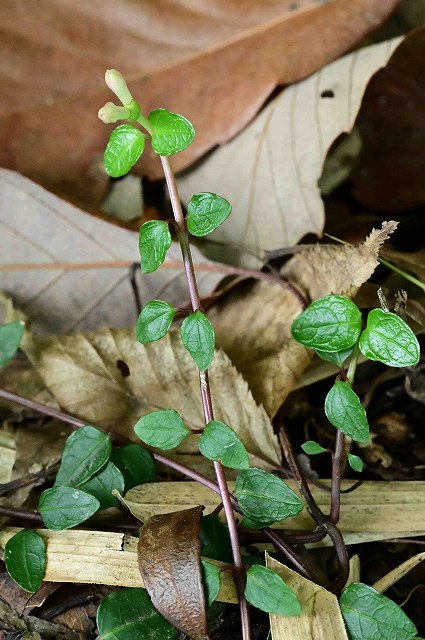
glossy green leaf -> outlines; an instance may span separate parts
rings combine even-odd
[[[165,336],[170,327],[177,309],[163,301],[157,300],[150,300],[143,308],[136,323],[136,336],[138,341],[145,344],[158,340]]]
[[[306,310],[295,319],[291,329],[294,339],[307,347],[324,352],[338,352],[352,347],[359,338],[362,320],[360,310],[352,301],[339,295],[332,294],[318,299],[308,306]]]
[[[361,442],[367,442],[369,434],[369,426],[365,410],[361,404],[360,400],[349,384],[341,381],[336,381],[326,396],[324,408],[328,420],[338,429],[356,441]]]
[[[147,483],[154,482],[156,475],[154,462],[151,453],[139,445],[135,444],[130,444],[120,448],[114,448],[111,458],[111,460],[121,472],[124,478],[125,488],[125,492],[136,486]]]
[[[241,471],[236,480],[235,487],[235,493],[244,516],[254,521],[259,521],[264,524],[270,524],[298,514],[303,509],[304,505],[300,498],[277,476],[259,469],[252,468]]]
[[[192,235],[200,237],[207,235],[216,229],[227,219],[231,212],[232,208],[229,202],[225,199],[213,193],[206,192],[194,194],[188,204],[187,211],[188,211],[186,220],[188,230]]]
[[[47,559],[46,550],[46,544],[42,537],[34,531],[28,529],[24,529],[9,539],[5,546],[4,557],[7,571],[12,578],[20,587],[29,592],[36,592],[42,584],[45,572]]]
[[[349,464],[352,469],[357,472],[362,472],[363,470],[364,464],[361,458],[358,456],[354,454],[348,453],[347,455]]]
[[[124,124],[119,126],[112,132],[106,147],[104,155],[104,163],[105,169],[109,176],[116,178],[127,174],[143,153],[145,142],[145,138],[142,132],[138,129],[131,125]]]
[[[332,363],[341,368],[343,367],[346,360],[351,355],[353,351],[353,347],[335,352],[328,352],[324,351],[316,350],[317,355],[323,360]]]
[[[395,314],[378,309],[374,309],[368,315],[367,326],[360,339],[359,346],[362,353],[368,359],[381,362],[389,366],[396,367],[404,367],[413,366],[418,363],[420,356],[420,349],[418,341],[415,335],[405,321]]]
[[[40,497],[38,505],[38,510],[47,528],[54,530],[61,530],[71,528],[86,520],[90,517],[99,509],[100,505],[99,501],[94,497],[83,491],[70,487],[61,486],[49,489],[43,492]]]
[[[415,626],[398,605],[366,584],[360,583],[352,583],[343,593],[340,600],[341,611],[351,640],[364,640],[370,638],[374,640],[411,640],[417,632]]]
[[[202,576],[205,594],[208,608],[209,608],[216,598],[220,590],[220,572],[219,568],[215,565],[202,559],[201,564]]]
[[[308,455],[315,455],[323,453],[327,451],[327,449],[323,448],[321,445],[314,441],[307,441],[301,445],[302,450]]]
[[[245,469],[249,467],[249,457],[245,447],[235,432],[225,424],[219,421],[215,420],[209,423],[205,428],[199,440],[199,448],[203,456],[213,461],[219,461],[225,466],[234,469]]]
[[[167,252],[171,245],[172,241],[171,235],[167,223],[163,221],[152,220],[143,224],[140,228],[139,235],[139,248],[141,259],[141,271],[146,274],[153,272],[164,262]]]
[[[177,640],[181,633],[162,617],[154,607],[146,590],[137,588],[128,588],[115,591],[102,600],[97,612],[97,624],[100,640]]]
[[[224,562],[229,564],[233,562],[232,550],[228,528],[220,519],[219,514],[210,514],[202,517],[200,521],[200,532],[199,536],[201,541],[201,552],[202,556]]]
[[[274,571],[260,565],[254,565],[248,570],[245,592],[246,599],[254,606],[266,612],[284,616],[297,616],[301,613],[302,609],[301,605],[297,597],[280,576]]]
[[[110,438],[107,434],[92,426],[85,426],[78,429],[71,434],[66,441],[62,457],[61,465],[56,477],[55,486],[65,486],[76,487],[87,481],[105,465],[109,459],[112,449]]]
[[[200,371],[204,371],[210,367],[214,354],[215,336],[213,327],[206,316],[200,311],[196,311],[184,319],[181,328],[181,336],[184,345],[191,355]]]
[[[25,329],[25,324],[21,321],[17,321],[9,323],[0,326],[0,368],[4,367],[7,364],[15,357]]]
[[[168,156],[180,152],[189,146],[192,142],[195,135],[195,131],[191,122],[181,115],[170,112],[165,109],[158,109],[151,112],[148,117],[154,131],[152,137],[152,147],[157,154],[164,156]]]
[[[139,419],[134,428],[135,433],[142,441],[151,446],[164,450],[172,449],[179,445],[190,432],[183,422],[179,414],[174,410],[161,410],[152,412]]]
[[[104,468],[89,480],[81,485],[80,489],[93,496],[99,501],[101,510],[115,506],[119,506],[120,502],[111,492],[116,489],[120,494],[124,493],[125,486],[123,474],[112,462],[108,462]]]

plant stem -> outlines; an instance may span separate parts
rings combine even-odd
[[[230,494],[222,465],[219,461],[214,461],[214,468],[226,517],[230,537],[235,570],[235,581],[239,599],[243,640],[251,640],[251,634],[248,603],[245,598],[245,587],[246,579]],[[200,310],[200,298],[193,263],[188,235],[174,174],[168,157],[160,156],[169,193],[174,217],[178,228],[177,233],[180,244],[190,299],[193,311]],[[201,401],[206,425],[214,419],[208,374],[208,371],[199,371]]]
[[[345,441],[344,434],[338,430],[336,434],[335,445],[335,451],[333,455],[332,468],[331,499],[330,519],[333,524],[337,524],[340,516],[341,474],[342,463],[344,454],[344,445]]]

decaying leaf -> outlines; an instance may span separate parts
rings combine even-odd
[[[0,163],[35,179],[53,191],[87,202],[100,202],[109,179],[100,167],[103,148],[109,132],[97,119],[97,110],[111,97],[103,82],[104,70],[113,66],[125,73],[136,99],[141,99],[146,113],[159,107],[166,107],[193,120],[197,133],[194,144],[176,158],[176,168],[182,168],[213,146],[235,134],[251,119],[277,84],[286,84],[305,76],[343,53],[386,18],[400,0],[325,0],[273,1],[246,0],[243,12],[238,1],[202,0],[163,2],[159,8],[149,0],[124,0],[113,9],[100,0],[96,0],[88,6],[80,0],[70,3],[46,2],[41,13],[37,3],[30,3],[23,12],[19,0],[0,4],[0,21],[2,25],[4,70],[1,75],[3,90],[0,105]],[[158,165],[152,154],[144,153],[145,171],[158,178]]]
[[[401,39],[395,39],[359,50],[329,65],[316,74],[298,84],[291,86],[271,102],[247,128],[231,142],[217,150],[195,169],[179,180],[180,190],[185,201],[203,185],[229,200],[233,207],[233,215],[211,237],[233,247],[228,259],[244,264],[253,264],[252,252],[259,257],[256,262],[257,266],[264,261],[264,251],[293,245],[308,233],[322,234],[324,220],[324,208],[318,184],[326,154],[334,140],[342,133],[350,131],[353,126],[363,93],[368,81],[375,72],[385,64]]]
[[[394,250],[394,249],[385,247],[382,251],[382,257],[402,269],[415,275],[425,283],[425,250],[421,250],[414,252],[403,252]]]
[[[417,554],[401,564],[382,578],[376,582],[373,586],[376,590],[382,593],[392,586],[412,569],[425,560],[425,552]]]
[[[245,284],[222,299],[209,315],[215,327],[217,344],[224,350],[247,381],[256,400],[264,406],[269,415],[274,415],[295,385],[313,357],[313,352],[306,349],[294,341],[290,331],[293,320],[302,310],[301,302],[291,289],[282,285],[265,282],[258,282],[251,284]],[[312,300],[331,293],[335,293],[352,297],[358,289],[371,275],[378,264],[377,257],[380,247],[397,226],[396,222],[387,222],[378,230],[373,230],[364,243],[356,247],[348,245],[317,245],[306,251],[295,255],[283,268],[282,275]]]
[[[144,345],[136,342],[133,330],[101,329],[91,333],[52,338],[45,341],[29,335],[22,345],[38,372],[62,408],[90,423],[110,429],[136,441],[133,426],[142,415],[157,409],[175,409],[189,428],[202,428],[204,424],[199,394],[199,383],[197,369],[182,342],[178,330],[172,330],[160,341]],[[250,453],[253,465],[267,467],[269,463],[280,463],[280,450],[269,419],[262,407],[257,406],[244,380],[224,353],[217,352],[210,370],[212,396],[217,419],[231,426],[239,436]],[[201,460],[197,443],[200,435],[189,435],[177,449],[178,454],[190,455],[191,466]],[[124,376],[120,361],[128,365]]]
[[[329,592],[296,573],[273,558],[266,553],[266,565],[278,573],[297,596],[302,606],[301,615],[288,617],[270,614],[270,623],[273,640],[323,640],[348,640],[348,638],[337,597]]]
[[[206,604],[201,571],[201,545],[199,535],[200,523],[203,507],[199,506],[192,509],[152,517],[142,526],[138,547],[139,568],[146,588],[156,609],[175,627],[194,640],[209,640],[206,612]]]

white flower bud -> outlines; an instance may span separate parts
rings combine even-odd
[[[99,119],[103,122],[108,124],[115,123],[119,120],[127,120],[130,116],[130,109],[120,106],[115,105],[111,102],[107,102],[98,112]]]
[[[112,90],[122,103],[124,105],[128,105],[133,99],[133,98],[121,73],[114,69],[108,69],[105,74],[105,80],[108,87]]]

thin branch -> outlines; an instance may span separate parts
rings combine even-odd
[[[341,431],[337,430],[335,442],[335,451],[333,455],[332,468],[331,499],[330,519],[333,524],[337,524],[339,520],[340,514],[341,477],[341,473],[342,463],[345,451],[344,450],[345,439],[344,435]]]

